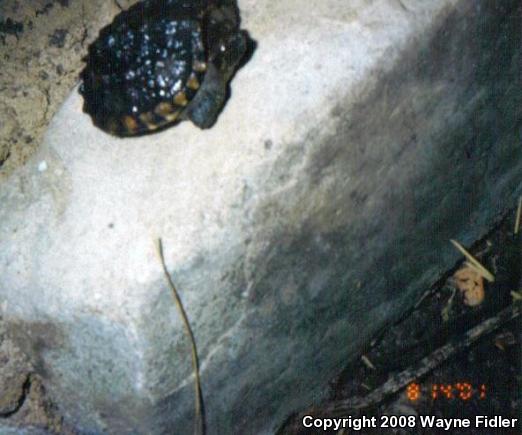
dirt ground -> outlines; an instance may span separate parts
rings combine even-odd
[[[126,8],[138,0],[1,0],[0,8],[0,183],[27,161],[37,149],[48,125],[61,103],[77,83],[79,73],[83,65],[82,58],[86,54],[88,45],[96,36],[100,28],[109,22],[122,8]],[[33,371],[29,361],[7,336],[0,314],[0,433],[6,432],[8,427],[41,428],[44,432],[66,434],[72,432],[63,425],[62,419],[56,409],[45,397],[45,389],[39,377]],[[16,428],[14,433],[22,433]]]
[[[47,126],[63,100],[78,82],[78,76],[83,64],[82,57],[86,54],[88,45],[96,36],[100,28],[109,22],[122,8],[126,8],[138,0],[1,0],[0,8],[0,182],[21,165],[35,152],[41,142]]]
[[[34,373],[28,360],[6,335],[0,318],[0,434],[4,427],[23,428],[36,428],[45,430],[50,433],[63,434],[74,433],[66,429],[58,412],[51,402],[47,400],[44,387],[39,376]]]
[[[494,283],[482,279],[483,293],[477,291],[474,280],[463,280],[462,270],[467,270],[464,259],[429,289],[413,309],[398,322],[385,328],[371,343],[361,356],[346,367],[337,379],[330,384],[330,397],[322,404],[291,416],[278,435],[347,434],[353,431],[320,431],[303,428],[302,415],[337,417],[376,417],[378,422],[384,416],[433,416],[441,418],[467,418],[474,422],[476,415],[495,416],[520,419],[517,427],[508,429],[484,428],[456,429],[439,433],[464,434],[520,434],[522,410],[522,316],[512,318],[511,313],[520,312],[522,295],[522,233],[513,234],[516,211],[512,211],[482,240],[474,244],[470,251],[494,276]],[[377,434],[435,434],[437,430],[423,430],[417,424],[415,428],[366,428],[356,432],[362,435]],[[503,312],[510,314],[490,330],[481,328],[499,319]],[[470,336],[478,338],[472,344],[464,345]],[[423,370],[430,362],[434,368]],[[365,406],[350,406],[362,402]],[[374,394],[379,388],[382,394]],[[480,295],[474,300],[475,293]]]

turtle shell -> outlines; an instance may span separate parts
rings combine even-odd
[[[86,59],[87,64],[81,75],[82,83],[80,91],[84,98],[83,110],[91,116],[94,124],[105,131],[117,136],[131,136],[147,133],[178,122],[182,113],[196,93],[204,78],[207,67],[206,30],[205,16],[210,6],[207,1],[189,0],[151,0],[139,3],[118,15],[111,24],[102,29],[97,39],[90,45]]]

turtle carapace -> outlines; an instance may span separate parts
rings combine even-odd
[[[98,37],[89,47],[85,67],[81,74],[80,92],[84,98],[83,110],[90,115],[95,125],[108,133],[121,137],[141,135],[173,125],[184,119],[189,119],[200,128],[208,128],[213,125],[225,101],[227,84],[245,53],[248,39],[246,32],[239,29],[239,13],[234,0],[145,0],[120,13],[112,22],[101,30]]]

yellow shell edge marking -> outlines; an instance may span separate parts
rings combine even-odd
[[[146,112],[144,113],[143,113],[139,116],[140,120],[144,123],[149,130],[154,130],[158,128],[158,125],[155,124],[153,120],[153,116],[151,112]]]
[[[164,119],[168,122],[172,122],[176,120],[181,112],[177,111],[172,113],[164,115]]]
[[[165,117],[174,111],[174,108],[171,103],[167,102],[161,102],[155,107],[154,111],[157,115]]]
[[[110,132],[111,134],[116,135],[119,131],[120,124],[119,124],[118,120],[114,119],[115,118],[111,118],[109,119],[108,119],[105,125],[106,131]]]
[[[126,115],[121,118],[122,124],[129,133],[135,133],[138,129],[139,127],[138,123],[135,118],[129,115]]]
[[[194,71],[199,72],[205,72],[207,68],[207,66],[205,62],[197,61],[198,60],[194,61],[194,62],[192,67]]]
[[[182,90],[175,95],[175,96],[173,100],[176,105],[181,106],[186,106],[188,102],[185,94]]]
[[[193,90],[197,90],[199,88],[200,84],[195,75],[195,74],[192,73],[189,78],[187,82],[187,87]]]

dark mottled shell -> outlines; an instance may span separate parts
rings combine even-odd
[[[99,36],[88,49],[87,64],[81,75],[83,82],[80,91],[84,98],[84,111],[91,116],[95,125],[112,134],[119,136],[129,136],[145,133],[177,122],[179,115],[194,96],[205,75],[207,54],[204,16],[208,7],[207,1],[191,0],[151,0],[142,2],[119,14],[112,23],[101,30]]]

